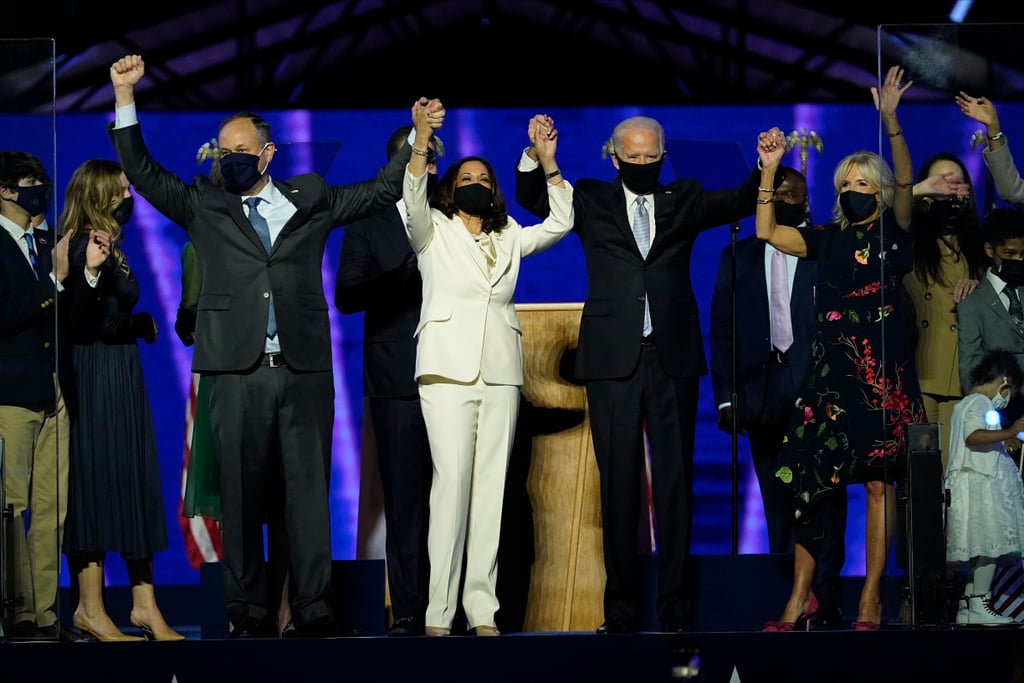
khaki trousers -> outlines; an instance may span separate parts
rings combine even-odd
[[[63,399],[58,390],[57,411],[51,414],[15,406],[0,406],[0,435],[3,439],[2,475],[6,504],[13,506],[14,525],[9,552],[13,555],[14,577],[14,623],[33,621],[40,627],[50,626],[57,621],[56,607],[60,566],[60,550],[67,507],[69,432],[69,419]]]

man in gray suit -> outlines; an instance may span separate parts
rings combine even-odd
[[[283,182],[271,180],[267,170],[276,150],[266,120],[253,113],[239,113],[224,120],[219,131],[223,188],[201,175],[190,185],[160,166],[146,149],[135,112],[134,88],[145,73],[142,57],[128,54],[109,69],[116,99],[116,118],[110,132],[120,161],[135,190],[170,220],[184,228],[195,247],[200,266],[202,287],[198,301],[193,371],[210,376],[210,421],[221,468],[224,583],[225,601],[235,637],[268,635],[270,605],[267,596],[262,529],[270,506],[282,504],[294,591],[291,599],[293,620],[300,636],[321,637],[336,633],[330,600],[331,552],[329,497],[334,390],[328,308],[320,273],[326,239],[331,230],[381,211],[401,198],[401,182],[411,152],[404,147],[372,181],[330,187],[320,175],[306,173]],[[283,479],[284,501],[271,500],[267,492],[277,477]],[[429,103],[423,97],[413,105],[413,112]]]
[[[1012,208],[998,208],[990,211],[983,220],[982,229],[985,250],[992,263],[976,290],[957,305],[959,372],[962,386],[970,386],[970,374],[988,350],[1002,349],[1012,352],[1020,366],[1024,369],[1024,310],[1020,304],[1024,291],[1024,214]],[[1024,399],[1017,393],[1003,412],[1003,424],[1009,424],[1024,412]],[[1012,452],[1020,449],[1020,443],[1015,439],[1006,445]]]

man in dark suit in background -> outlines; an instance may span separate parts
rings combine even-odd
[[[735,243],[735,290],[732,276],[733,246],[722,249],[710,315],[711,375],[720,429],[732,435],[734,427],[749,438],[752,462],[761,492],[770,553],[793,553],[794,541],[794,508],[791,493],[774,478],[779,452],[794,410],[794,400],[811,366],[811,347],[817,327],[814,294],[817,262],[785,255],[753,235]],[[834,626],[842,624],[840,574],[845,557],[843,539],[846,523],[846,489],[828,503],[835,512],[828,517],[831,523],[816,569],[814,592],[819,604],[816,619],[818,626]],[[779,167],[784,175],[773,196],[778,223],[800,227],[810,222],[806,178],[794,168]],[[772,316],[772,294],[776,274],[781,274],[779,296],[789,315],[781,320]],[[734,387],[738,405],[731,404]],[[733,328],[736,324],[734,348]],[[735,312],[732,304],[735,292]]]
[[[72,398],[70,353],[62,353],[59,361],[54,351],[71,347],[58,342],[57,311],[58,284],[68,276],[68,240],[57,242],[43,216],[51,203],[52,185],[39,159],[23,151],[4,151],[0,153],[0,383],[0,447],[5,504],[12,506],[14,517],[10,545],[2,550],[11,553],[14,591],[11,623],[5,623],[4,636],[18,638],[57,638],[71,640],[82,637],[76,631],[60,624],[56,610],[61,544],[67,504],[69,431],[69,414],[64,397]],[[109,248],[93,239],[88,243],[87,264],[94,285],[98,266],[106,258]]]
[[[422,282],[414,253],[405,231],[405,206],[401,198],[396,204],[345,228],[336,279],[335,304],[343,314],[364,312],[363,383],[373,425],[384,506],[388,584],[393,619],[388,636],[423,635],[429,573],[426,545],[432,467],[430,452],[414,374],[416,350],[414,333],[419,320],[422,297]],[[406,143],[412,126],[399,127],[386,143],[387,158],[391,160]],[[436,156],[444,150],[436,137],[428,146],[428,184],[437,179]]]
[[[321,274],[324,245],[332,229],[378,213],[398,200],[409,149],[403,147],[372,181],[330,187],[320,175],[308,174],[273,183],[267,171],[275,150],[268,123],[257,114],[243,113],[226,118],[219,131],[223,188],[200,175],[189,185],[159,165],[147,151],[135,112],[134,88],[145,73],[141,56],[128,54],[109,69],[116,99],[116,117],[110,132],[120,161],[135,190],[171,221],[185,229],[196,250],[202,282],[197,314],[193,371],[209,375],[211,426],[220,463],[224,538],[223,558],[225,600],[234,638],[272,634],[264,559],[263,525],[273,501],[267,494],[275,477],[283,479],[283,507],[293,583],[292,617],[299,636],[320,637],[336,633],[329,586],[332,568],[329,496],[334,399],[332,355],[327,307]],[[437,127],[444,122],[440,102],[421,98],[412,108],[430,106]]]
[[[582,314],[575,370],[576,379],[586,383],[594,450],[599,469],[606,582],[604,597],[605,622],[598,633],[630,632],[637,630],[642,572],[637,540],[641,516],[646,431],[651,460],[651,485],[657,533],[657,612],[663,632],[683,631],[690,619],[689,566],[692,520],[693,451],[700,376],[707,373],[697,304],[688,271],[694,241],[700,232],[753,214],[760,175],[752,172],[738,188],[706,192],[696,180],[683,179],[661,186],[659,176],[665,153],[664,130],[655,119],[634,116],[617,124],[606,147],[619,177],[611,182],[581,178],[574,186],[575,231],[583,245],[588,277],[588,291]],[[544,171],[525,152],[517,168],[517,200],[525,209],[542,216],[547,214]]]

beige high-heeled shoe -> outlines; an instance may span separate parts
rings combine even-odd
[[[184,636],[170,629],[165,633],[155,634],[152,628],[143,622],[135,616],[134,611],[130,615],[130,623],[137,628],[143,633],[144,639],[158,641],[175,641],[186,640]]]
[[[425,626],[424,632],[426,636],[433,637],[441,637],[450,635],[450,630],[449,628],[433,626]]]
[[[496,626],[486,625],[479,625],[474,628],[475,636],[499,636],[501,635],[499,630]]]

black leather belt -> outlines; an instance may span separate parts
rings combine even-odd
[[[264,353],[261,358],[261,365],[273,368],[282,367],[287,367],[283,355],[280,353]]]
[[[653,333],[642,337],[641,344],[644,346],[655,344],[654,343]]]
[[[770,355],[771,360],[779,364],[784,364],[788,363],[788,351],[781,351],[775,348],[773,348]]]

